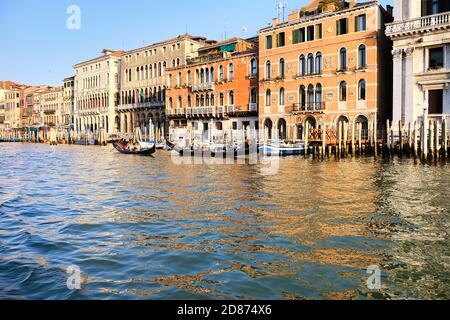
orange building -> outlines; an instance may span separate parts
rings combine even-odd
[[[236,141],[242,141],[248,135],[258,129],[258,47],[257,39],[247,39],[234,38],[221,42],[212,44],[198,49],[196,56],[186,60],[186,65],[168,69],[168,88],[166,92],[166,108],[167,116],[170,122],[170,140],[175,141],[185,140],[186,135],[196,142],[205,141],[218,143]]]
[[[376,1],[362,3],[339,1],[319,1],[315,0],[301,10],[292,12],[285,23],[274,19],[270,26],[259,31],[259,71],[260,75],[259,98],[260,121],[262,130],[260,138],[264,140],[277,140],[300,141],[305,139],[305,126],[307,121],[312,129],[338,128],[338,122],[357,123],[362,123],[364,135],[372,136],[374,126],[390,116],[392,101],[391,103],[392,44],[384,34],[385,23],[392,21],[391,7],[386,10]]]

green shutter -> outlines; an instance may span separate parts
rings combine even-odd
[[[336,35],[340,35],[340,20],[337,20],[336,23]]]
[[[349,28],[349,19],[347,18],[345,18],[345,25],[346,23],[345,30],[345,34],[348,34]]]
[[[293,44],[298,44],[300,41],[300,31],[298,28],[297,30],[293,30],[292,35],[293,40]]]
[[[355,32],[358,32],[360,29],[359,21],[359,17],[357,15],[355,18]]]

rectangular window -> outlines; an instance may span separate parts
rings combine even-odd
[[[443,113],[443,90],[430,90],[428,91],[429,97],[429,114],[435,115],[439,115]]]
[[[314,26],[308,26],[307,29],[307,41],[314,41]]]
[[[270,35],[268,36],[266,36],[266,50],[271,49],[272,49],[273,45],[272,44],[272,36]]]
[[[337,20],[336,23],[336,33],[337,35],[341,35],[348,34],[348,18],[342,18],[344,19]]]
[[[322,24],[319,24],[315,26],[316,30],[316,39],[322,39]]]
[[[292,40],[293,44],[297,44],[300,43],[300,31],[298,28],[297,30],[293,30],[292,33]]]
[[[443,46],[438,48],[433,48],[429,49],[429,69],[439,69],[444,67],[444,50]]]
[[[355,32],[366,31],[366,15],[364,14],[355,17]]]
[[[306,41],[305,32],[305,28],[301,28],[300,31],[300,42],[302,43]]]
[[[277,34],[277,47],[284,47],[285,45],[285,33],[283,32],[279,32],[281,33]]]

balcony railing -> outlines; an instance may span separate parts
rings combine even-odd
[[[258,104],[256,103],[250,103],[249,106],[249,111],[252,112],[258,112]]]
[[[207,82],[209,83],[196,84],[192,86],[192,91],[207,91],[214,90],[215,86],[213,82]]]
[[[450,12],[444,13],[422,17],[417,18],[404,21],[400,21],[392,23],[387,25],[386,30],[386,34],[389,36],[398,36],[404,34],[413,34],[413,33],[429,31],[435,29],[446,28],[450,28]]]
[[[302,104],[297,103],[293,105],[293,109],[292,112],[297,113],[320,113],[325,111],[326,109],[325,104],[326,103],[323,102],[319,103],[300,103]]]
[[[133,110],[145,108],[152,108],[164,106],[164,102],[162,101],[155,101],[153,102],[149,102],[128,104],[119,105],[117,108],[119,111],[128,110]]]

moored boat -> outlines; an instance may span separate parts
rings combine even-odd
[[[134,146],[121,142],[114,142],[113,145],[116,150],[123,154],[132,155],[150,156],[156,152],[156,145],[143,142],[139,142],[138,145]]]
[[[270,156],[286,156],[299,155],[304,154],[305,150],[305,145],[302,143],[295,144],[277,143],[272,143],[268,144],[265,144],[260,147],[260,151],[263,155]]]

